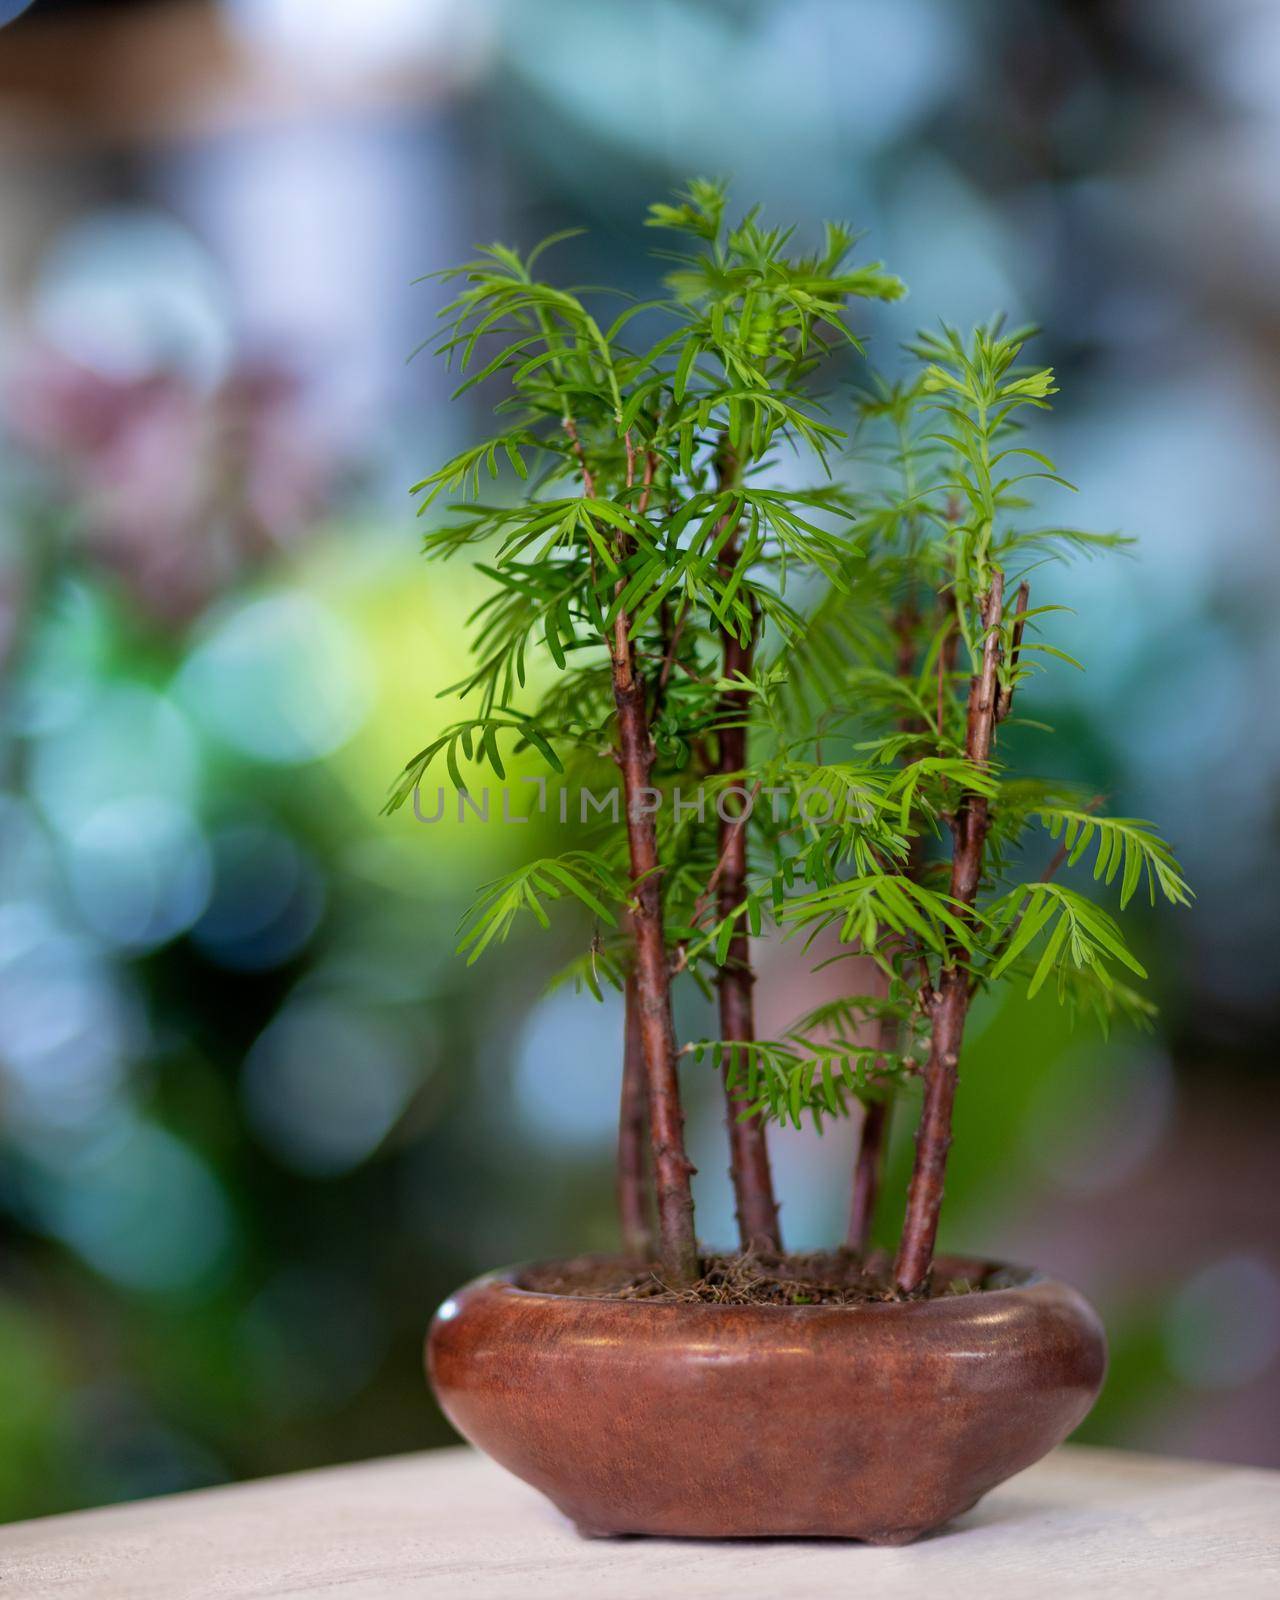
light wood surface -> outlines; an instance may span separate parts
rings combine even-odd
[[[880,1549],[833,1541],[584,1541],[531,1491],[471,1451],[456,1448],[0,1527],[0,1595],[26,1600],[212,1600],[279,1596],[302,1600],[419,1600],[423,1597],[624,1600],[733,1596],[735,1600],[780,1600],[792,1596],[944,1596],[948,1600],[1034,1600],[1212,1596],[1243,1600],[1280,1595],[1280,1474],[1067,1446],[998,1490],[950,1529],[908,1548]]]

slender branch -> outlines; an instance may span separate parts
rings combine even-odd
[[[925,1070],[925,1090],[902,1237],[895,1267],[895,1281],[900,1292],[911,1295],[923,1289],[930,1272],[943,1193],[960,1051],[971,992],[959,941],[951,941],[931,1007],[932,1029],[929,1057]],[[989,763],[997,720],[1001,626],[1003,614],[1003,573],[994,568],[982,611],[984,637],[980,671],[971,681],[967,711],[965,749],[968,760],[981,767]],[[953,846],[950,892],[953,899],[973,908],[982,876],[985,843],[990,821],[987,798],[969,790],[963,797],[952,820]]]
[[[687,620],[689,608],[687,597],[682,600],[681,607],[667,643],[657,681],[657,691],[660,696],[664,694],[675,665],[677,649]]]
[[[707,911],[727,868],[731,852],[736,848],[738,837],[745,829],[763,781],[758,779],[752,784],[741,812],[730,820],[723,832],[720,841],[720,854],[706,884],[697,897],[691,917],[691,926],[696,928],[701,922]]]
[[[638,514],[642,516],[646,514],[651,498],[657,463],[657,457],[653,451],[647,450],[645,454],[645,463],[642,479],[642,492],[637,507]],[[630,431],[626,434],[629,456],[628,483],[633,482],[634,470],[634,459],[630,452]]]
[[[1064,835],[1040,879],[1042,883],[1051,881],[1066,862],[1070,853],[1070,847]],[[1105,803],[1106,795],[1096,795],[1081,808],[1087,813],[1095,812]]]
[[[596,488],[593,474],[588,464],[575,420],[567,414],[563,420],[563,427],[571,442],[572,451],[578,461],[583,483],[584,493],[588,498],[595,499]]]
[[[1025,580],[1019,586],[1013,617],[1008,664],[1007,683],[1000,693],[997,707],[996,722],[1005,720],[1010,713],[1015,685],[1014,681],[1019,660],[1029,596],[1029,582]]]

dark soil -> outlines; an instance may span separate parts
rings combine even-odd
[[[845,1306],[894,1301],[902,1298],[892,1283],[891,1262],[884,1255],[862,1259],[847,1250],[775,1256],[750,1253],[705,1255],[701,1260],[702,1278],[687,1288],[673,1288],[663,1281],[657,1266],[641,1267],[623,1260],[587,1257],[537,1266],[523,1271],[518,1280],[520,1288],[575,1297],[734,1305],[814,1305]],[[921,1299],[977,1292],[986,1286],[987,1265],[979,1261],[943,1262]]]

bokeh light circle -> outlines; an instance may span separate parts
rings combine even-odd
[[[343,746],[362,726],[371,705],[371,668],[356,633],[331,611],[305,593],[285,592],[250,601],[226,614],[189,657],[180,674],[179,691],[198,717],[225,743],[242,754],[265,763],[294,766],[327,756]]]
[[[242,1091],[249,1120],[261,1140],[285,1166],[312,1177],[330,1177],[349,1171],[369,1158],[396,1124],[420,1079],[404,1037],[377,1014],[326,996],[300,996],[290,1001],[254,1044],[243,1066]]]

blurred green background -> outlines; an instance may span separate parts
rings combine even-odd
[[[431,328],[440,288],[410,283],[486,240],[589,225],[562,258],[573,279],[650,286],[643,207],[695,172],[731,174],[739,204],[762,199],[774,221],[848,217],[913,292],[868,320],[874,357],[886,364],[917,321],[1035,318],[1063,384],[1051,448],[1082,492],[1072,519],[1141,536],[1140,558],[1064,571],[1053,598],[1077,607],[1055,637],[1090,667],[1041,679],[1033,711],[1063,731],[1035,765],[1105,791],[1112,811],[1158,818],[1200,892],[1193,912],[1140,916],[1135,934],[1164,1012],[1155,1036],[1070,1032],[1051,1001],[978,1013],[963,1076],[944,1242],[1057,1270],[1100,1305],[1113,1338],[1113,1372],[1085,1436],[1131,1447],[1280,1465],[1280,1278],[1274,1042],[1280,1017],[1279,610],[1280,604],[1280,10],[1253,0],[1001,0],[170,0],[95,5],[39,0],[0,32],[0,374],[4,422],[0,581],[0,1517],[13,1518],[448,1441],[420,1375],[420,1339],[432,1306],[468,1274],[507,1260],[612,1245],[611,1154],[620,1031],[618,1007],[543,989],[574,934],[513,944],[470,971],[451,952],[468,891],[530,847],[529,830],[377,816],[389,776],[444,720],[436,692],[458,675],[473,582],[462,568],[425,568],[405,486],[473,432],[443,370],[404,356]],[[818,1244],[840,1229],[852,1140],[840,1129],[774,1141],[790,1240]],[[686,1082],[702,1235],[723,1242],[732,1220],[715,1083],[690,1071]],[[760,1005],[766,1030],[809,1003],[811,982],[785,953],[766,951]],[[900,1216],[906,1114],[883,1218]],[[696,1001],[684,996],[683,1029],[710,1031]]]

